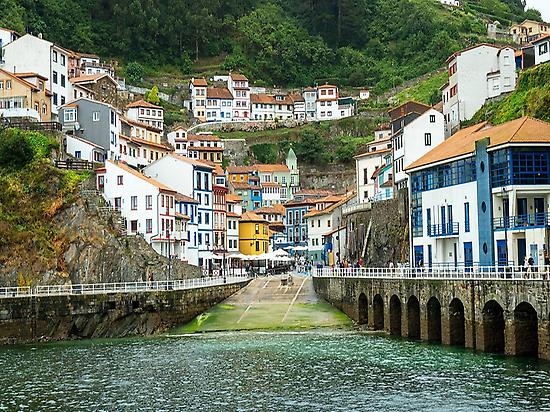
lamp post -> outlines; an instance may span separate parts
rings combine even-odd
[[[170,232],[171,231],[167,230],[166,235],[167,235],[168,245],[168,266],[167,281],[170,280],[171,276],[171,247],[170,236]]]

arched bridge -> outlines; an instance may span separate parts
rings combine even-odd
[[[545,273],[538,273],[530,278],[520,272],[510,274],[498,271],[484,272],[471,271],[421,272],[414,270],[390,269],[321,269],[314,275],[314,288],[320,296],[342,310],[358,323],[366,325],[369,329],[383,331],[389,335],[400,336],[412,339],[466,347],[486,352],[523,356],[532,356],[550,360],[550,284]]]

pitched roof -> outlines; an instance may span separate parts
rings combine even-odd
[[[230,76],[232,80],[237,81],[248,81],[248,78],[245,76],[239,73],[230,73]]]
[[[125,164],[120,162],[115,162],[107,159],[106,163],[110,163],[127,172],[160,189],[161,190],[176,193],[174,190],[155,180],[151,178],[146,176],[138,171]]]
[[[84,75],[80,76],[71,78],[70,82],[74,84],[85,83],[95,83],[102,78],[106,77],[110,79],[112,83],[118,86],[118,84],[109,74],[105,73],[98,73],[100,74]]]
[[[178,202],[189,203],[193,203],[198,204],[199,202],[195,199],[186,195],[182,194],[178,192],[175,197],[175,200]]]
[[[274,95],[262,93],[252,94],[250,96],[251,103],[256,104],[256,103],[261,104],[269,104],[273,105],[278,104],[292,105],[294,103],[289,95],[277,94]],[[281,99],[277,99],[278,96],[283,98]]]
[[[230,193],[226,195],[226,201],[228,202],[235,203],[240,202],[242,201],[242,197],[231,193]]]
[[[285,214],[285,210],[283,206],[279,204],[271,206],[265,206],[257,209],[254,211],[258,214],[274,214],[283,215]]]
[[[171,147],[164,144],[160,143],[153,142],[148,140],[136,137],[128,137],[129,140],[134,143],[141,145],[146,145],[151,146],[169,151],[174,151]],[[124,135],[119,135],[122,136]]]
[[[257,171],[266,173],[273,172],[289,172],[289,167],[285,164],[256,164],[251,166],[252,169]]]
[[[142,107],[147,108],[160,109],[165,110],[161,107],[153,104],[146,101],[142,99],[130,103],[125,107],[130,108],[140,108]]]
[[[206,87],[207,85],[207,83],[206,79],[202,78],[192,78],[191,81],[192,84],[197,87]]]
[[[329,190],[315,189],[304,189],[300,191],[295,193],[295,196],[303,195],[322,196],[327,196],[332,195],[335,193]]]
[[[339,207],[343,205],[356,196],[355,192],[352,192],[340,197],[340,200],[335,203],[322,210],[312,210],[305,214],[304,217],[305,218],[321,215],[327,214],[332,212]]]
[[[492,148],[509,143],[550,143],[550,123],[546,122],[526,116],[520,118],[494,127],[484,122],[459,131],[416,161],[404,169],[410,170],[435,163],[474,153],[476,141],[488,138],[489,142],[488,147]]]
[[[126,118],[122,116],[121,115],[121,120],[131,125],[132,125],[150,130],[159,133],[161,132],[161,129],[159,129],[153,126],[146,123],[141,122]]]
[[[212,99],[233,99],[233,95],[231,93],[227,88],[223,88],[211,87],[207,89],[207,98]]]
[[[251,211],[246,211],[248,212],[243,213],[241,217],[241,222],[247,222],[245,221],[255,222],[268,223],[268,221],[262,218],[262,217],[255,213]]]
[[[338,86],[326,84],[324,85],[319,86],[316,88],[320,89],[331,88],[335,88]]]
[[[354,156],[354,159],[360,159],[360,158],[372,156],[377,155],[382,155],[386,153],[390,152],[393,150],[390,148],[384,148],[386,149],[382,149],[373,151],[368,151],[358,155]]]
[[[15,75],[15,74],[5,70],[1,69],[0,68],[0,73],[2,73],[12,78],[33,90],[39,90],[38,86],[33,84],[26,80]]]
[[[41,79],[44,80],[48,80],[48,78],[37,73],[33,72],[23,72],[21,73],[14,73],[14,75],[20,78],[36,77]]]
[[[507,48],[508,46],[503,47],[498,45],[487,43],[480,43],[468,47],[458,51],[454,53],[450,56],[448,58],[446,61],[448,63],[453,59],[459,56],[463,53],[477,48],[480,47],[487,46],[485,47],[490,47],[501,50],[499,49]]]
[[[421,103],[414,101],[409,101],[404,103],[389,110],[388,113],[392,121],[399,118],[407,115],[411,113],[415,113],[422,114],[431,108],[431,106]]]
[[[226,172],[229,174],[244,174],[253,171],[253,169],[249,166],[227,166],[226,168]]]
[[[191,134],[187,134],[187,140],[198,141],[221,141],[221,139],[217,136],[209,134],[199,135]]]
[[[210,169],[214,170],[214,167],[210,165],[203,162],[173,153],[171,153],[166,156],[169,156],[180,161],[182,161],[193,165],[199,167]]]

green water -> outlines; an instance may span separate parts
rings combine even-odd
[[[201,334],[169,338],[74,342],[55,344],[0,348],[0,411],[51,411],[394,411],[550,411],[550,363],[481,354],[439,346],[391,339],[358,332],[309,331],[302,333],[277,333],[243,332]]]

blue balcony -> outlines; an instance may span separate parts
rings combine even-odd
[[[450,222],[445,224],[438,224],[432,225],[428,227],[428,235],[431,237],[444,237],[459,236],[459,226],[458,222]]]
[[[514,216],[502,217],[498,217],[493,219],[493,226],[494,230],[504,230],[508,229],[513,230],[519,229],[538,228],[546,227],[550,225],[550,214],[542,212],[542,213],[529,214]]]

